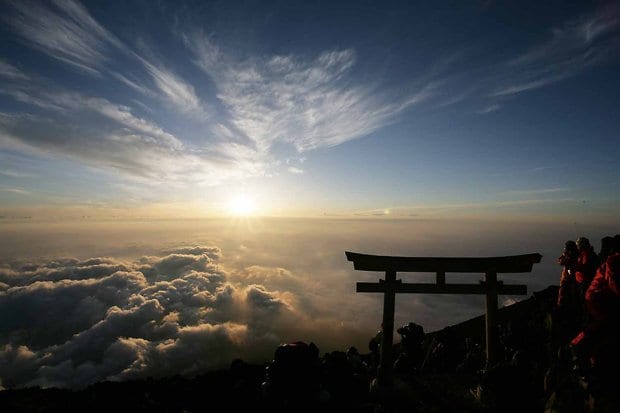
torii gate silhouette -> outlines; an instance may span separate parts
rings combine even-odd
[[[368,255],[350,252],[345,252],[347,259],[353,262],[355,270],[385,272],[385,279],[380,279],[378,283],[358,282],[356,292],[384,293],[381,352],[378,376],[379,384],[390,384],[391,378],[395,299],[395,293],[440,294],[486,294],[486,349],[487,365],[491,365],[497,361],[497,333],[496,322],[498,294],[515,295],[527,295],[527,285],[507,285],[497,279],[497,273],[522,273],[531,272],[533,264],[540,262],[542,255],[537,253],[513,256],[477,258],[433,257],[403,257]],[[436,283],[404,283],[395,277],[397,272],[436,272]],[[447,284],[445,277],[447,272],[460,273],[485,273],[485,280],[476,284]]]

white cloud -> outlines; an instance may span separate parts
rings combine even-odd
[[[125,76],[119,73],[115,72],[111,72],[111,75],[124,84],[128,86],[132,89],[146,96],[151,97],[155,97],[155,92],[143,85],[138,83],[138,81],[130,80]]]
[[[616,5],[610,5],[599,8],[596,12],[567,22],[563,25],[552,30],[551,38],[547,41],[512,59],[506,63],[503,69],[503,75],[504,79],[500,79],[500,85],[491,94],[498,97],[511,95],[538,88],[575,76],[585,70],[617,55],[617,51],[620,47],[617,35],[620,24],[620,8]]]
[[[501,108],[501,105],[497,104],[491,104],[477,111],[478,114],[486,114],[491,113],[497,111]]]
[[[120,42],[104,28],[95,21],[81,4],[68,0],[58,0],[51,3],[45,3],[25,1],[11,3],[14,13],[5,17],[9,24],[20,34],[27,44],[56,59],[92,74],[100,74],[99,70],[106,60],[105,51],[108,45],[121,46]]]
[[[535,189],[515,190],[511,190],[502,192],[501,194],[506,195],[510,195],[521,196],[526,195],[526,196],[546,194],[552,194],[566,192],[571,190],[568,188],[543,188],[539,189]]]
[[[259,350],[254,356],[265,357],[278,345],[277,332],[284,320],[299,317],[292,305],[292,294],[270,290],[259,284],[230,284],[229,276],[217,263],[221,253],[218,247],[186,246],[171,249],[156,256],[147,256],[135,262],[125,262],[109,258],[75,259],[60,259],[38,263],[27,263],[10,268],[0,266],[0,279],[7,288],[0,289],[0,377],[5,386],[41,385],[45,386],[80,387],[100,380],[196,373],[211,368],[228,364],[232,358],[241,356],[249,346]],[[272,270],[253,268],[252,275]],[[271,333],[261,338],[263,328],[269,328]],[[238,274],[237,281],[245,278]]]
[[[96,21],[82,5],[71,0],[58,0],[49,5],[27,2],[28,1],[14,3],[14,15],[8,21],[27,43],[52,57],[92,74],[100,75],[109,59],[108,53],[112,48],[140,61],[165,99],[181,112],[202,115],[204,111],[193,87],[171,71],[150,62],[132,51]],[[110,75],[132,89],[152,98],[153,93],[150,89],[113,70],[108,70]],[[0,75],[11,68],[0,63]],[[15,70],[9,71],[15,76]]]
[[[200,33],[185,37],[186,44],[193,50],[198,65],[210,75],[217,89],[217,98],[224,108],[216,120],[212,111],[197,94],[195,87],[161,62],[156,61],[145,44],[143,51],[148,59],[131,50],[92,17],[86,8],[76,2],[59,0],[50,4],[19,2],[14,5],[10,24],[27,44],[57,59],[93,74],[106,73],[126,86],[150,99],[159,98],[192,120],[200,122],[200,129],[206,131],[206,145],[192,149],[154,122],[134,116],[130,107],[113,103],[106,99],[27,85],[12,85],[1,92],[20,102],[65,114],[69,111],[75,113],[87,108],[129,129],[104,132],[79,120],[63,143],[59,136],[46,140],[28,137],[29,131],[4,130],[4,138],[13,148],[28,147],[33,150],[67,155],[92,165],[119,170],[142,178],[159,180],[189,174],[202,182],[214,183],[251,176],[266,175],[279,164],[274,147],[280,144],[290,145],[299,152],[336,145],[368,134],[393,121],[406,109],[429,99],[435,94],[436,84],[431,82],[406,93],[382,90],[381,85],[352,84],[351,71],[357,61],[353,49],[327,50],[312,58],[290,55],[265,56],[242,61],[227,54]],[[141,63],[154,87],[145,85],[144,79],[111,69],[110,54],[114,50]],[[102,140],[112,143],[113,150],[104,150],[100,144]],[[5,65],[6,72],[15,76],[15,69]],[[131,152],[139,160],[135,163],[128,162]],[[126,154],[119,155],[117,150],[124,146]],[[289,172],[296,173],[302,170],[294,167]],[[83,138],[78,142],[76,128]],[[156,163],[162,172],[154,173]],[[66,133],[56,128],[58,135]]]
[[[0,191],[3,191],[12,193],[20,195],[28,195],[31,193],[30,192],[21,188],[12,188],[0,187]]]
[[[290,166],[289,168],[288,166],[288,171],[293,174],[303,174],[304,172],[304,170],[296,167]]]
[[[27,80],[29,77],[17,68],[0,59],[0,77],[3,77],[14,80]]]
[[[164,131],[158,126],[151,122],[135,116],[131,112],[131,108],[125,106],[113,104],[105,99],[101,98],[89,98],[85,99],[81,98],[72,103],[80,105],[78,107],[83,105],[113,120],[134,130],[157,138],[174,149],[183,149],[183,143],[173,135]]]
[[[155,85],[163,95],[166,100],[183,113],[192,114],[205,114],[204,110],[199,98],[196,94],[194,87],[175,74],[171,71],[153,64],[144,59],[140,58],[146,69],[150,75]]]
[[[0,146],[39,156],[59,156],[68,157],[100,169],[112,170],[132,179],[154,183],[166,181],[170,185],[179,184],[188,185],[198,183],[215,184],[243,172],[230,167],[227,163],[210,161],[190,152],[175,138],[148,122],[134,117],[126,110],[100,100],[91,101],[85,100],[86,107],[99,112],[106,117],[113,118],[122,125],[132,127],[119,129],[107,127],[97,130],[76,124],[30,116],[0,116]]]
[[[5,170],[0,170],[0,174],[10,177],[15,178],[19,178],[32,177],[33,175],[29,173],[26,173],[19,171],[7,169],[3,169]]]
[[[226,54],[203,35],[197,33],[192,36],[184,36],[186,43],[196,56],[196,62],[214,81],[218,89],[218,97],[228,111],[231,126],[246,137],[259,153],[268,153],[276,143],[288,143],[300,152],[322,147],[329,147],[364,136],[393,121],[397,115],[413,105],[423,102],[433,96],[433,87],[427,85],[414,92],[399,96],[393,93],[382,92],[378,85],[366,85],[351,83],[348,74],[356,62],[356,53],[351,49],[325,51],[312,59],[291,55],[283,56],[279,55],[240,61]]]

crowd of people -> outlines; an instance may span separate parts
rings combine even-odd
[[[587,238],[581,237],[574,241],[570,240],[565,243],[563,254],[558,258],[558,263],[563,267],[557,304],[556,321],[560,331],[559,337],[570,342],[570,347],[577,363],[577,367],[584,376],[599,373],[607,367],[613,364],[611,358],[618,352],[609,347],[619,343],[620,323],[620,234],[613,237],[607,236],[602,239],[599,253],[597,254]]]
[[[521,311],[503,319],[498,328],[500,348],[499,361],[493,365],[486,365],[483,344],[473,328],[469,333],[449,327],[434,333],[425,333],[423,327],[413,322],[396,329],[402,340],[393,347],[393,366],[394,388],[402,390],[393,392],[394,402],[405,410],[430,411],[503,411],[587,412],[612,411],[620,404],[615,376],[620,365],[620,235],[603,238],[598,254],[586,237],[567,241],[558,262],[563,268],[559,288],[552,286],[538,293],[520,305]],[[295,406],[330,406],[343,411],[355,405],[362,411],[374,411],[364,408],[379,401],[375,384],[380,361],[380,349],[383,333],[381,329],[368,343],[368,353],[362,353],[352,346],[345,352],[337,351],[320,356],[319,349],[312,343],[297,342],[280,346],[268,367],[262,387],[263,401],[287,410]],[[464,394],[461,399],[449,399],[449,394]],[[433,389],[440,389],[435,398]],[[441,384],[434,383],[437,377]]]

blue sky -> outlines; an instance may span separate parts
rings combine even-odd
[[[256,213],[270,215],[359,215],[422,216],[486,215],[613,219],[620,204],[618,144],[620,93],[620,6],[613,2],[572,3],[552,2],[446,2],[439,5],[419,2],[125,2],[1,2],[0,43],[0,209],[9,215],[16,211],[42,207],[101,211],[154,211],[158,214],[222,214],[239,193],[254,204]]]

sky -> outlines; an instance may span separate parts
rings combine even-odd
[[[573,220],[586,213],[602,222],[613,219],[619,204],[619,175],[617,151],[619,89],[620,8],[617,2],[448,2],[438,5],[416,2],[80,2],[1,2],[0,34],[0,213],[4,218],[50,216],[222,216],[240,210],[263,216],[379,215],[402,216],[482,216],[559,218]]]
[[[544,256],[531,273],[500,276],[506,282],[528,285],[528,294],[558,283],[560,270],[555,261],[565,240],[587,235],[597,251],[601,237],[620,233],[620,179],[618,151],[620,92],[620,5],[616,2],[348,2],[180,1],[82,2],[59,0],[42,2],[0,1],[0,389],[34,386],[79,388],[100,381],[196,374],[228,365],[235,356],[254,362],[269,361],[280,342],[315,341],[323,353],[354,345],[363,352],[381,324],[381,296],[355,293],[356,281],[376,281],[383,274],[354,271],[343,252],[412,256],[498,256],[539,253]],[[431,332],[482,314],[485,299],[477,296],[397,296],[396,327],[413,320]],[[477,282],[482,275],[448,274],[447,282]],[[405,281],[431,282],[433,274],[398,274]],[[524,296],[502,296],[499,305],[509,305]]]

